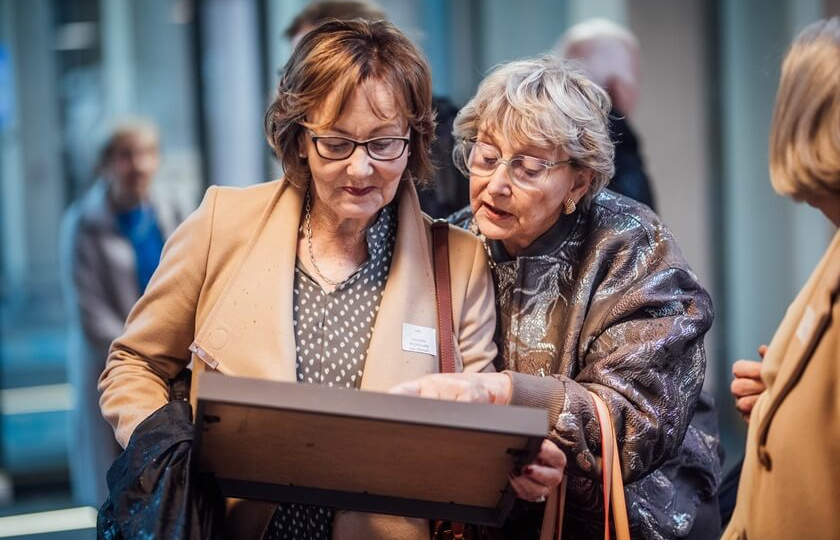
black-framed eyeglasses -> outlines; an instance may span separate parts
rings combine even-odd
[[[485,177],[493,175],[501,164],[507,165],[510,177],[514,184],[524,188],[539,188],[544,183],[548,176],[548,171],[561,165],[575,163],[574,159],[569,159],[557,161],[548,161],[531,156],[523,155],[517,155],[508,160],[503,159],[499,150],[492,145],[478,141],[471,140],[462,142],[464,146],[462,154],[464,164],[471,174],[481,177]]]
[[[338,136],[319,136],[310,132],[311,139],[319,156],[324,159],[331,160],[341,160],[349,158],[355,151],[358,146],[363,146],[369,157],[379,161],[392,161],[402,157],[410,141],[410,137],[378,137],[362,141]]]

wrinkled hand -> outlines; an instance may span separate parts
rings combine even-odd
[[[737,360],[733,365],[733,371],[734,379],[731,384],[731,392],[736,401],[736,408],[741,414],[745,421],[749,423],[751,413],[759,396],[766,388],[760,376],[761,366],[761,361],[745,360]],[[767,349],[767,345],[761,345],[758,350],[759,356],[763,359]]]
[[[415,380],[400,384],[390,389],[389,393],[455,401],[497,404],[505,405],[510,402],[511,388],[511,378],[503,373],[447,373],[428,375]]]
[[[555,443],[545,438],[535,462],[522,468],[521,474],[517,475],[511,474],[509,478],[511,485],[519,497],[530,502],[542,501],[563,479],[567,461],[564,453]]]

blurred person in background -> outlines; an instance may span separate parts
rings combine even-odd
[[[432,159],[436,168],[433,183],[418,191],[421,209],[434,218],[443,218],[469,204],[468,182],[452,161],[452,153],[454,146],[452,131],[453,123],[459,108],[447,97],[434,95],[432,103],[436,116],[435,138],[432,144]],[[323,22],[332,19],[343,20],[362,19],[374,21],[388,19],[381,7],[372,2],[361,0],[325,0],[310,4],[299,13],[288,26],[284,33],[294,47],[305,34]]]
[[[609,115],[609,130],[615,144],[615,173],[606,187],[645,204],[656,212],[654,196],[641,152],[641,143],[630,122],[640,98],[639,47],[636,37],[627,29],[605,19],[595,18],[578,23],[567,30],[555,47],[555,52],[564,58],[576,61],[594,82],[606,90],[612,101],[612,109]]]
[[[750,422],[735,511],[723,537],[728,540],[752,538],[767,540],[798,538],[822,539],[837,538],[837,509],[840,498],[840,466],[836,460],[840,447],[840,264],[840,234],[839,230],[807,282],[789,307],[769,346],[758,349],[763,362],[739,361],[733,366],[736,378],[732,386],[738,410]],[[836,17],[810,24],[795,39],[784,60],[770,133],[769,162],[771,182],[777,193],[819,209],[833,225],[840,228],[840,18]]]
[[[74,498],[81,504],[99,507],[107,495],[105,480],[106,471],[121,451],[112,429],[102,417],[98,403],[97,381],[104,367],[111,342],[121,333],[128,313],[144,290],[158,264],[164,241],[186,214],[170,202],[152,196],[152,184],[159,167],[159,137],[157,129],[151,122],[141,119],[125,119],[112,128],[101,148],[97,168],[98,177],[86,194],[70,206],[63,217],[60,242],[63,286],[70,323],[68,341],[68,379],[72,388],[73,406],[69,428],[71,482]]]

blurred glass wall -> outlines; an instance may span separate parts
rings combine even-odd
[[[0,7],[0,221],[2,228],[0,255],[0,368],[2,387],[1,499],[0,513],[71,505],[68,484],[68,434],[67,411],[72,405],[66,377],[66,318],[60,285],[59,226],[65,207],[85,192],[95,178],[95,161],[108,124],[126,115],[151,118],[161,129],[163,162],[155,187],[192,205],[203,189],[195,37],[195,4],[189,1],[152,0],[140,2],[125,0],[1,0]]]

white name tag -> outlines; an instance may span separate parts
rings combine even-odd
[[[403,323],[402,328],[402,349],[406,351],[421,353],[437,356],[437,348],[436,329],[434,328],[419,326],[407,323]]]
[[[806,308],[803,316],[798,326],[795,335],[802,344],[807,344],[811,334],[813,333],[816,320],[816,314],[809,304]]]

